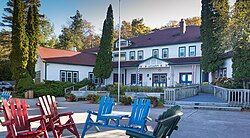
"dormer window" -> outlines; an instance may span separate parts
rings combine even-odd
[[[121,47],[125,47],[129,46],[129,41],[124,39],[119,40],[122,42],[121,43]],[[116,42],[116,48],[119,48],[119,41],[118,39]]]

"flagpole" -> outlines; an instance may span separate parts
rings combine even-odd
[[[121,4],[120,6],[121,0],[119,0],[119,35],[118,42],[119,40],[118,45],[119,43],[118,47],[119,51],[118,49],[118,56],[119,54],[118,58],[119,56],[118,61],[118,97],[117,102],[120,103],[120,89],[121,75],[121,66],[120,68],[121,65],[120,64],[121,60],[120,62],[121,58],[121,27],[120,12],[120,8]]]

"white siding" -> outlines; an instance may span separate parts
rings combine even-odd
[[[225,75],[229,78],[232,78],[232,67],[233,61],[232,63],[232,58],[229,58],[225,60],[224,63],[223,67],[227,69],[227,75]]]
[[[60,81],[60,70],[77,71],[79,72],[79,81],[83,80],[84,78],[88,78],[88,73],[93,71],[93,67],[87,66],[74,65],[62,64],[51,63],[47,63],[47,80],[51,80]]]
[[[137,55],[138,57],[137,53],[139,50],[143,50],[143,52],[144,60],[151,57],[152,55],[152,50],[154,49],[158,49],[159,51],[159,58],[162,58],[162,49],[167,48],[169,49],[169,58],[178,58],[179,56],[179,47],[186,47],[186,57],[189,57],[189,46],[196,46],[196,56],[201,56],[201,42],[197,42],[197,43],[178,44],[174,45],[158,46],[156,46],[152,47],[154,46],[147,48],[141,48],[129,49],[121,50],[121,52],[126,52],[126,61],[130,60],[129,59],[129,52],[131,51],[135,51],[135,57],[136,61],[138,59]],[[115,51],[113,52],[117,52],[119,51]]]
[[[36,72],[39,71],[41,72],[40,76],[41,74],[41,78],[40,82],[42,82],[45,78],[45,64],[40,57],[39,55],[37,61],[35,65],[35,70]]]

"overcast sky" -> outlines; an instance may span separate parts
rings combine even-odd
[[[121,0],[121,20],[130,21],[135,18],[144,18],[144,23],[152,28],[156,28],[160,27],[164,25],[170,20],[180,20],[181,18],[185,18],[197,16],[200,16],[201,10],[201,0]],[[107,9],[109,4],[112,4],[114,12],[115,24],[119,23],[118,22],[118,0],[41,0],[41,6],[40,11],[47,16],[54,25],[56,35],[61,33],[62,26],[67,24],[67,22],[71,21],[69,17],[75,15],[77,9],[83,14],[83,18],[92,23],[95,27],[96,32],[99,33],[102,28],[102,23],[105,18]],[[6,2],[9,0],[0,0],[0,13],[1,17],[3,13],[3,8],[6,7]],[[236,0],[229,0],[231,6]]]

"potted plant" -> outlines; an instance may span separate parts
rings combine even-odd
[[[100,96],[95,94],[89,94],[87,97],[87,101],[92,104],[94,104],[98,103]]]
[[[75,95],[70,93],[71,94],[66,94],[65,97],[66,101],[71,102],[75,101],[76,100],[76,96]]]
[[[150,102],[151,100],[152,107],[157,107],[158,105],[158,101],[157,97],[151,96],[149,96]]]
[[[129,95],[129,97],[125,96],[122,96],[120,100],[123,105],[131,105],[132,101],[132,99]]]

